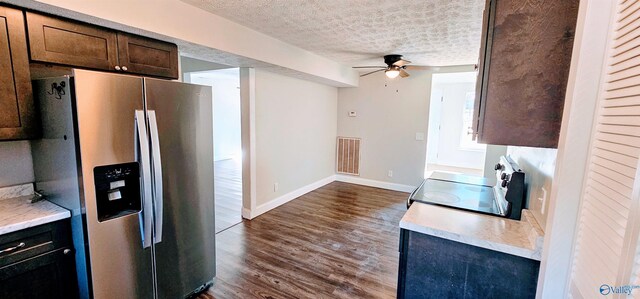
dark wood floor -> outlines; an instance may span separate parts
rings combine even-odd
[[[241,162],[237,160],[229,159],[225,160],[215,161],[214,177],[215,185],[215,229],[217,233],[241,222],[242,220],[241,214],[242,204],[242,191]]]
[[[199,298],[395,298],[398,260],[399,220],[406,211],[405,200],[409,194],[338,182],[334,182],[300,197],[257,218],[232,227],[217,235],[217,278],[214,286]]]

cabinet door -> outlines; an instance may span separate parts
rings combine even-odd
[[[26,13],[31,59],[35,61],[104,70],[114,70],[117,63],[117,46],[116,33],[110,30],[80,23],[28,12]]]
[[[57,299],[76,298],[77,294],[74,255],[70,248],[63,248],[1,268],[0,269],[0,298],[11,298],[15,299],[28,298],[48,298]]]
[[[137,74],[177,79],[178,77],[178,54],[176,45],[170,43],[124,33],[118,33],[118,58],[119,64],[123,71]]]
[[[35,110],[30,77],[27,47],[23,16],[21,11],[0,6],[0,140],[25,139],[39,137],[39,125]]]
[[[485,19],[477,97],[477,131],[479,142],[491,144],[555,148],[557,146],[563,110],[577,16],[579,0],[553,1],[488,0],[485,10]]]

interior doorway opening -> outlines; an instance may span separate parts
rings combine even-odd
[[[433,74],[432,80],[427,145],[427,164],[425,168],[425,175],[431,171],[443,171],[473,175],[483,176],[486,152],[486,145],[478,143],[472,139],[472,127],[475,95],[476,77],[476,72],[461,72],[457,73],[441,73]]]
[[[239,68],[224,68],[220,69],[201,70],[183,73],[183,82],[211,86],[213,90],[214,152],[214,177],[215,201],[215,213],[216,233],[242,222],[242,209],[243,205],[242,184],[241,102],[240,95],[240,79]]]

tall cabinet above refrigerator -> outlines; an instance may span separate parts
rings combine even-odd
[[[43,138],[32,143],[37,188],[47,194],[52,201],[72,210],[72,226],[81,298],[183,298],[210,286],[215,275],[215,240],[214,217],[212,87],[154,79],[79,70],[74,70],[73,76],[34,81],[34,93],[38,99],[43,125]]]

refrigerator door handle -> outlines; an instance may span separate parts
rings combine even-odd
[[[146,128],[144,111],[140,110],[135,110],[135,121],[137,145],[136,149],[136,159],[140,164],[142,175],[142,183],[143,195],[142,199],[143,203],[142,212],[139,216],[140,224],[141,228],[143,248],[147,248],[151,246],[152,230],[152,219],[153,215],[152,211],[151,190],[151,171],[149,145],[149,141]]]
[[[163,196],[162,169],[160,149],[158,129],[155,110],[149,110],[148,113],[151,139],[153,166],[154,198],[155,218],[156,220],[155,225],[154,244],[162,242],[163,218]]]

